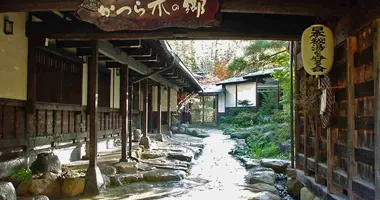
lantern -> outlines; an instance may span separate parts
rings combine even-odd
[[[327,27],[323,25],[317,24],[319,25],[313,25],[308,28],[303,32],[302,36],[301,47],[302,53],[302,57],[304,68],[308,74],[318,76],[327,74],[331,69],[333,63],[334,51],[334,43],[332,31]]]

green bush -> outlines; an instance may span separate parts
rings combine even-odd
[[[19,169],[12,173],[11,178],[15,178],[20,181],[24,181],[32,179],[32,171],[28,168],[23,168]]]

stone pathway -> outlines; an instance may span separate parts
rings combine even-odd
[[[228,154],[237,144],[235,140],[231,140],[229,136],[222,134],[222,131],[215,129],[203,129],[211,137],[203,138],[197,138],[183,134],[176,134],[168,141],[161,143],[156,143],[151,154],[146,154],[143,163],[156,167],[160,173],[167,173],[166,169],[160,169],[161,163],[164,167],[166,161],[156,157],[166,156],[166,159],[172,157],[177,160],[177,165],[170,164],[173,167],[177,167],[175,177],[183,177],[188,166],[183,166],[190,160],[192,160],[190,170],[185,178],[173,179],[178,181],[155,182],[157,173],[147,172],[137,172],[143,174],[143,181],[137,182],[130,181],[126,184],[121,183],[119,187],[114,187],[110,186],[101,194],[95,197],[80,197],[80,199],[105,199],[109,200],[124,199],[156,199],[175,200],[198,199],[241,199],[274,200],[281,199],[278,192],[273,184],[274,180],[271,181],[271,185],[259,181],[255,184],[249,184],[252,171],[260,168],[270,172],[269,176],[274,179],[275,177],[273,169],[260,167],[249,169],[241,162]],[[179,155],[177,152],[184,152],[184,148],[185,150],[193,153]],[[200,155],[197,159],[193,159],[191,155]],[[129,176],[120,178],[129,180]],[[199,151],[203,148],[203,153]],[[260,165],[260,163],[255,164]]]

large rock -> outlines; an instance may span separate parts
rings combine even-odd
[[[171,125],[170,131],[174,133],[178,133],[179,129],[179,127],[174,125],[172,127]]]
[[[286,171],[288,178],[291,178],[296,179],[297,174],[297,170],[293,168],[287,168],[287,173]]]
[[[16,190],[11,182],[0,182],[0,200],[17,200]]]
[[[62,195],[69,197],[74,197],[80,195],[84,192],[85,183],[85,179],[75,178],[70,178],[68,179],[64,179],[62,187]]]
[[[151,143],[150,138],[148,136],[144,136],[142,137],[141,138],[139,144],[140,146],[141,144],[144,148],[145,149],[150,149]]]
[[[109,176],[115,175],[117,173],[117,169],[115,167],[105,164],[100,166],[99,167],[101,172],[106,175]]]
[[[251,191],[258,193],[256,192],[261,192],[265,191],[278,195],[279,192],[278,191],[273,185],[271,185],[263,183],[255,183],[257,184],[250,185],[249,188]]]
[[[166,170],[158,169],[160,170],[156,170],[148,172],[143,175],[144,176],[144,180],[150,182],[170,181],[179,181],[185,178],[186,174],[184,171],[178,170]]]
[[[47,196],[43,195],[37,195],[35,196],[30,196],[24,197],[25,196],[20,196],[16,199],[21,200],[49,200],[49,199]]]
[[[57,155],[55,155],[51,153],[41,153],[37,155],[37,157],[36,161],[33,162],[30,168],[33,174],[48,172],[52,172],[60,174],[62,170],[61,169],[61,163]]]
[[[289,195],[296,199],[299,199],[300,197],[300,192],[303,187],[304,187],[303,184],[296,179],[288,179],[287,184],[287,191]]]
[[[138,166],[138,171],[146,172],[147,171],[155,170],[156,168],[145,163],[139,163]]]
[[[181,152],[169,152],[167,158],[170,159],[182,161],[189,162],[191,162],[194,157],[194,156],[193,152],[189,151],[183,151]]]
[[[154,150],[155,151],[151,150],[153,151],[146,151],[142,153],[141,157],[145,159],[153,159],[157,158],[166,157],[167,155],[168,154],[162,151],[158,151]]]
[[[137,173],[138,169],[138,163],[134,162],[121,162],[117,164],[116,163],[115,167],[119,172],[120,173],[125,173],[130,174]]]
[[[260,166],[260,161],[258,160],[253,159],[248,156],[238,156],[237,159],[241,161],[246,169],[250,169]]]
[[[314,200],[315,196],[315,195],[311,192],[305,187],[303,187],[300,192],[300,199],[303,200]]]
[[[164,142],[164,137],[162,133],[156,133],[155,137],[156,141],[163,142]]]
[[[17,188],[17,195],[23,196],[36,195],[45,195],[49,197],[50,198],[56,198],[60,197],[61,193],[61,189],[59,180],[45,179],[34,179],[32,180],[28,180],[21,183],[19,185]]]
[[[270,185],[274,185],[276,179],[276,175],[273,170],[270,169],[257,167],[257,168],[252,169],[247,176],[248,181],[250,184],[261,183],[265,183]]]
[[[46,179],[50,179],[54,180],[58,178],[59,176],[60,178],[60,174],[52,173],[54,172],[47,172],[43,173],[43,175],[39,178]]]
[[[121,175],[117,175],[110,177],[111,185],[115,186],[119,186],[125,184],[137,182],[145,180],[142,174],[119,174]]]
[[[261,165],[264,167],[270,168],[274,170],[277,173],[286,173],[287,168],[290,163],[289,161],[280,160],[276,159],[262,159],[261,161]]]
[[[103,182],[104,180],[104,185],[107,186],[111,185],[111,183],[110,179],[107,175],[103,174],[102,173]]]
[[[133,141],[135,142],[139,142],[141,138],[141,133],[143,132],[139,129],[135,129],[133,132]]]
[[[251,198],[249,199],[252,200],[281,200],[281,197],[277,195],[270,192],[264,191],[262,192],[261,192],[253,194]]]
[[[265,132],[264,135],[264,139],[268,141],[272,141],[275,135],[274,131],[267,131],[269,132]]]
[[[170,139],[171,138],[173,137],[173,132],[172,131],[168,131],[163,134],[167,135]]]
[[[288,141],[282,142],[279,144],[277,150],[278,148],[278,152],[290,152],[291,146],[291,142],[289,139]]]
[[[245,139],[252,133],[248,132],[235,132],[231,134],[230,137],[230,138],[235,139],[235,138],[238,139]]]

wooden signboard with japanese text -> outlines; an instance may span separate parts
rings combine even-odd
[[[193,28],[217,26],[220,23],[214,18],[219,8],[219,0],[85,0],[77,11],[77,14],[81,20],[94,24],[103,30],[108,31],[131,30],[153,30],[163,28],[174,27]]]

